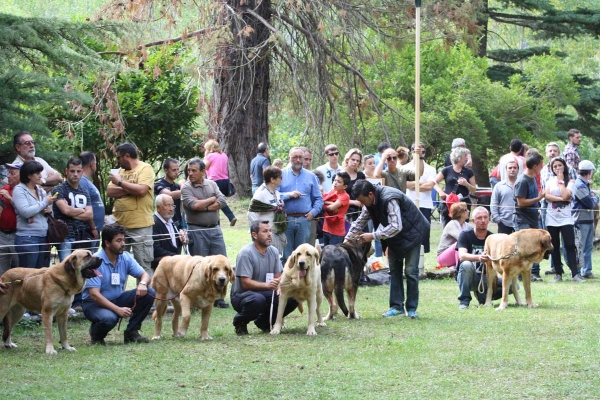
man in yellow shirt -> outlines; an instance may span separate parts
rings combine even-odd
[[[107,193],[109,197],[116,199],[113,208],[113,215],[118,223],[127,229],[127,250],[132,252],[136,261],[140,264],[149,275],[153,275],[151,264],[153,257],[153,248],[152,227],[154,223],[153,217],[154,207],[153,203],[154,199],[153,191],[155,176],[153,169],[150,165],[139,160],[136,147],[130,143],[125,143],[118,146],[116,150],[118,163],[121,168],[117,171],[111,171]]]

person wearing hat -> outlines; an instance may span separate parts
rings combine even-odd
[[[462,138],[454,138],[452,142],[452,147],[451,145],[452,150],[459,147],[466,148],[466,143],[464,139]],[[445,158],[444,167],[447,167],[452,165],[451,159],[450,158],[450,151]],[[470,154],[467,161],[468,162],[464,165],[468,168],[472,168],[472,160],[470,156]]]
[[[13,188],[20,182],[20,172],[21,164],[5,164],[8,170],[8,184],[3,186],[0,190],[0,276],[10,268],[16,267],[18,263],[18,258],[15,252],[14,244],[17,222],[16,213],[13,207],[12,199]]]
[[[588,160],[584,160],[579,163],[579,172],[574,184],[573,205],[573,216],[575,224],[575,228],[579,231],[580,237],[579,245],[583,253],[583,265],[579,274],[585,279],[595,278],[592,272],[592,255],[594,235],[594,210],[599,201],[599,197],[594,192],[590,190],[590,185],[595,168],[594,164]]]

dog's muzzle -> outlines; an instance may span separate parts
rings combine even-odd
[[[96,277],[103,277],[97,269],[102,263],[102,259],[97,257],[92,257],[84,266],[81,270],[81,272],[82,276],[86,279],[88,279]]]
[[[223,276],[220,276],[215,283],[218,288],[222,288],[226,285],[227,281],[227,278]]]
[[[307,265],[305,261],[300,261],[298,262],[299,270],[299,276],[301,277],[305,277],[307,272]]]

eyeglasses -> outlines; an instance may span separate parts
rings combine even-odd
[[[32,140],[30,141],[21,142],[20,145],[30,146],[34,146],[36,141]]]
[[[387,161],[397,160],[399,158],[396,156],[391,156],[387,158]]]
[[[333,153],[329,153],[326,155],[331,156],[339,156],[340,153],[338,152],[331,152]]]

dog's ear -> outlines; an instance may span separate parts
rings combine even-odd
[[[552,242],[550,234],[544,233],[542,240],[542,243],[544,247],[544,250],[549,249],[552,247]]]
[[[295,250],[288,258],[288,259],[286,262],[286,263],[285,267],[288,268],[292,269],[296,264],[297,255],[298,255],[297,251]]]
[[[70,276],[75,276],[75,268],[72,261],[73,257],[70,257],[65,260],[64,265],[65,272]]]
[[[208,257],[202,260],[201,265],[203,264],[204,268],[204,272],[203,270],[205,280],[207,280],[207,281],[211,279],[212,271],[212,264],[208,259]]]
[[[232,267],[230,266],[232,265],[227,264],[227,272],[229,279],[230,283],[234,283],[236,277]]]

